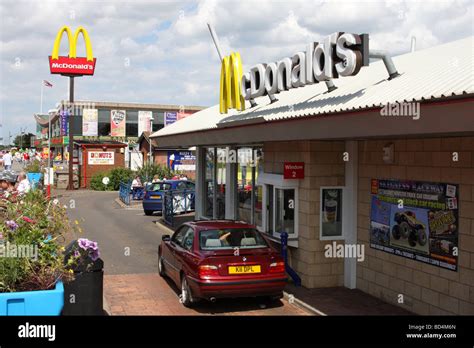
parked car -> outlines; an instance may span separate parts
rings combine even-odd
[[[190,306],[202,298],[214,302],[217,298],[230,297],[258,297],[263,296],[271,300],[281,299],[287,279],[284,261],[280,254],[269,245],[267,241],[254,226],[243,222],[213,220],[188,222],[179,227],[172,236],[164,235],[158,249],[158,269],[160,275],[169,277],[181,290],[180,300],[184,306]]]
[[[163,196],[165,191],[172,190],[189,190],[190,192],[186,194],[186,200],[183,194],[185,193],[176,195],[174,199],[174,210],[176,213],[194,210],[194,196],[195,183],[187,180],[166,180],[155,183],[151,183],[146,186],[142,204],[145,215],[151,215],[156,211],[162,211],[163,207]]]

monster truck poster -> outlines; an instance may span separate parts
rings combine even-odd
[[[459,189],[458,185],[452,184],[411,181],[383,180],[372,179],[371,188],[370,246],[373,248],[451,270],[457,271],[458,245],[458,201]]]

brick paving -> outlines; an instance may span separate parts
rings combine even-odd
[[[224,299],[211,303],[207,301],[201,301],[192,308],[186,308],[179,301],[178,290],[170,280],[162,278],[157,274],[148,273],[144,274],[104,275],[104,295],[111,315],[253,315],[312,315],[308,312],[290,303],[283,299],[271,305],[265,304],[260,300],[252,298],[238,299]]]

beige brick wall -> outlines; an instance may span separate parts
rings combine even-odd
[[[358,263],[357,270],[357,287],[363,291],[419,314],[474,314],[474,137],[447,137],[439,138],[358,141],[359,157],[358,228],[358,243],[365,243],[366,257],[364,262]],[[454,272],[437,267],[379,251],[369,248],[370,178],[387,179],[403,179],[455,183],[460,184],[459,219],[459,248],[458,271]],[[394,143],[394,163],[390,165],[384,163],[382,159],[382,147],[388,143]],[[404,295],[404,304],[398,304],[398,294]],[[459,152],[458,162],[453,162],[453,152]]]
[[[299,211],[294,213],[299,214],[299,248],[290,248],[290,263],[302,279],[302,285],[308,288],[341,286],[343,282],[343,259],[329,258],[324,257],[324,245],[333,243],[330,241],[319,241],[320,186],[344,186],[345,165],[343,161],[344,141],[292,141],[290,142],[265,142],[264,147],[264,169],[265,173],[283,174],[283,162],[305,162],[305,178],[301,180],[299,188]]]

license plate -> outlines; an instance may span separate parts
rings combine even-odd
[[[228,274],[246,274],[261,273],[261,266],[259,265],[249,265],[247,266],[229,266],[228,272],[230,273]]]
[[[161,196],[150,196],[150,199],[161,199]]]

